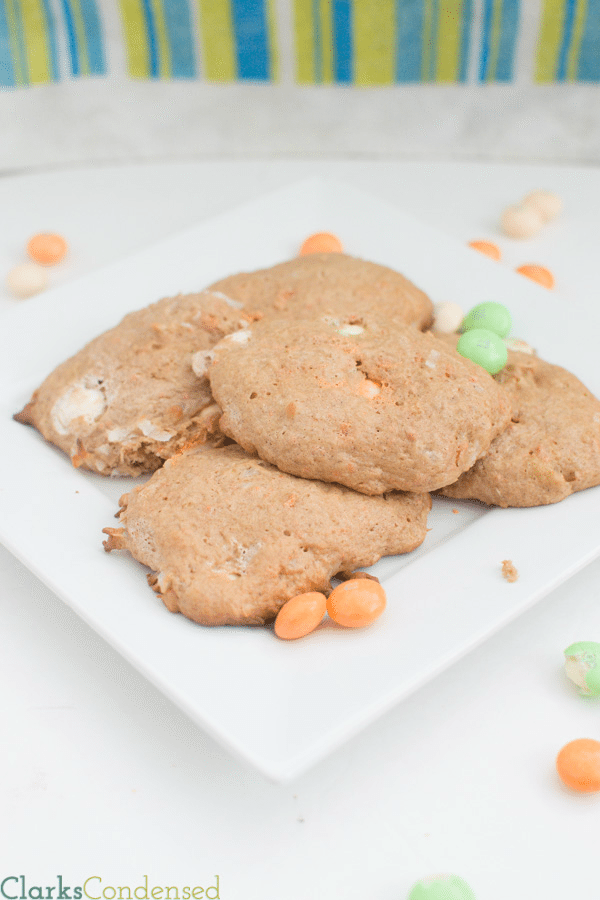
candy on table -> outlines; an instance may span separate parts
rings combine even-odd
[[[473,240],[468,243],[468,246],[474,249],[496,261],[501,260],[501,250],[495,243],[483,240]]]
[[[535,281],[542,286],[551,289],[554,287],[555,281],[552,272],[548,269],[538,264],[525,264],[517,267],[515,271]]]
[[[18,298],[28,298],[44,290],[48,284],[48,277],[46,272],[39,266],[34,263],[23,263],[13,268],[8,274],[6,280],[6,286],[9,292],[14,296]]]
[[[302,637],[315,630],[325,616],[327,599],[324,594],[317,592],[306,592],[290,599],[282,606],[277,615],[274,626],[275,634],[280,638],[290,640]]]
[[[573,740],[560,750],[556,760],[556,769],[563,783],[573,790],[582,793],[591,793],[600,791],[600,742],[587,738]]]
[[[61,235],[53,233],[40,233],[33,236],[27,243],[27,253],[33,261],[41,265],[48,266],[55,265],[63,259],[67,251],[67,242]]]
[[[461,330],[464,332],[474,329],[484,329],[493,332],[500,337],[504,338],[509,334],[512,324],[510,313],[504,305],[493,301],[487,301],[477,305],[470,310],[461,323]]]
[[[505,338],[504,341],[507,350],[525,353],[535,355],[536,351],[529,343],[522,339],[514,338]]]
[[[474,328],[461,335],[456,348],[457,352],[463,356],[470,359],[493,375],[500,371],[506,365],[508,354],[503,339],[493,332],[485,329]]]
[[[343,253],[342,243],[336,235],[326,232],[320,232],[311,235],[304,241],[299,251],[299,255],[306,255],[320,253]]]
[[[361,627],[371,624],[382,614],[386,606],[386,593],[378,581],[361,578],[353,578],[337,586],[328,597],[326,606],[329,617],[338,624],[353,628]]]
[[[600,643],[588,641],[580,641],[572,644],[565,649],[565,671],[568,677],[579,689],[581,695],[587,697],[600,697]]]
[[[442,334],[449,333],[456,333],[459,329],[464,317],[464,313],[461,307],[456,303],[452,301],[443,301],[434,304],[434,321],[432,327],[432,331]]]
[[[406,900],[475,900],[475,894],[467,883],[457,875],[449,874],[440,874],[420,879],[412,888]]]
[[[537,190],[527,194],[520,204],[508,207],[503,213],[501,219],[501,229],[510,237],[521,239],[532,237],[546,224],[556,217],[562,209],[562,201],[556,194],[545,190]]]

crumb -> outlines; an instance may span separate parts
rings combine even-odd
[[[502,575],[508,582],[512,583],[516,581],[519,577],[518,572],[511,560],[502,560]]]
[[[453,514],[457,514],[459,511],[458,509],[454,508],[451,510]]]

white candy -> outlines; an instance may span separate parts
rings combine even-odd
[[[520,352],[535,355],[537,354],[534,348],[524,340],[516,338],[505,338],[504,343],[507,349],[508,350]]]
[[[465,315],[461,307],[457,303],[450,301],[445,302],[439,302],[434,305],[434,322],[432,328],[433,331],[439,333],[454,333],[458,331]]]
[[[6,281],[6,287],[10,293],[19,298],[28,298],[44,290],[48,284],[48,275],[42,268],[34,263],[23,263],[13,268],[8,274]]]
[[[561,198],[549,191],[543,190],[536,190],[527,195],[523,201],[523,205],[535,209],[542,217],[545,222],[549,222],[558,216],[562,209],[563,204]]]
[[[532,237],[541,229],[544,224],[544,220],[540,212],[534,207],[530,205],[523,205],[519,206],[509,206],[503,213],[501,219],[501,226],[502,230],[507,236],[518,239],[523,239]]]

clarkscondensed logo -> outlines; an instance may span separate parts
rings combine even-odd
[[[219,875],[214,876],[213,883],[209,885],[154,885],[149,883],[148,875],[144,875],[141,883],[130,885],[113,885],[98,875],[93,875],[86,878],[78,885],[68,884],[66,879],[61,875],[57,875],[54,884],[34,884],[24,875],[11,875],[3,878],[0,884],[0,893],[4,900],[82,900],[86,898],[90,900],[221,900],[220,894]]]

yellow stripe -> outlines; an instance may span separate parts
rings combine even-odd
[[[77,43],[77,48],[81,75],[89,74],[90,70],[89,60],[85,30],[81,7],[79,0],[71,0],[71,6],[73,17]]]
[[[21,5],[25,43],[25,50],[29,76],[29,84],[48,83],[51,79],[51,68],[46,38],[47,24],[44,9],[39,0],[21,0]]]
[[[456,82],[459,74],[459,66],[462,35],[462,0],[441,0],[439,10],[438,27],[436,81],[443,82]]]
[[[310,84],[315,84],[315,58],[313,40],[313,21],[311,0],[294,0],[294,20],[296,63],[296,78],[299,83]]]
[[[568,81],[575,81],[577,78],[577,71],[580,49],[584,31],[587,12],[587,0],[579,0],[576,6],[573,28],[573,33],[568,55],[566,76]]]
[[[496,73],[500,44],[502,9],[502,4],[503,0],[494,0],[493,5],[490,48],[486,81],[494,81],[496,77]]]
[[[331,0],[320,0],[321,41],[322,74],[323,82],[328,84],[333,82],[333,39],[332,16],[332,5]]]
[[[202,48],[205,75],[208,79],[216,81],[232,81],[236,78],[237,70],[233,34],[233,26],[231,10],[229,0],[199,0],[199,10],[201,26]]]
[[[276,82],[279,78],[279,60],[277,34],[275,0],[267,0],[266,10],[267,22],[267,30],[269,45],[270,71],[270,79]]]
[[[433,56],[433,48],[432,44],[433,38],[433,15],[432,0],[424,0],[423,26],[421,80],[428,83],[431,79],[430,72]]]
[[[146,39],[146,25],[141,2],[137,0],[119,0],[125,32],[125,40],[129,74],[133,77],[140,78],[149,78],[149,54]]]
[[[158,59],[159,71],[158,73],[160,78],[169,78],[171,75],[171,54],[165,17],[163,3],[159,0],[150,0],[154,20]]]
[[[21,29],[18,23],[18,19],[15,6],[15,0],[6,0],[6,12],[8,28],[9,32],[15,80],[15,85],[22,85],[26,83],[26,74],[23,70],[23,62],[19,42],[16,36],[21,33]]]
[[[564,19],[564,0],[545,0],[538,42],[535,77],[536,82],[552,82],[555,76],[556,66],[561,42]]]
[[[353,35],[355,52],[354,57],[355,83],[365,85],[392,84],[395,76],[395,43],[396,21],[394,0],[354,0],[353,7],[354,16]]]

